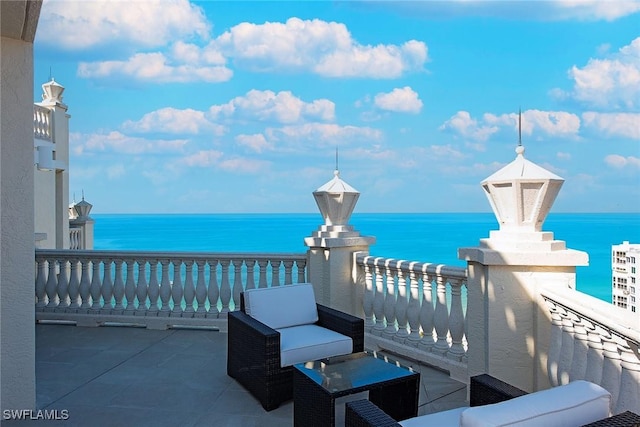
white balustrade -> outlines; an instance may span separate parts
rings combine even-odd
[[[34,138],[49,141],[53,141],[53,136],[51,122],[51,110],[45,107],[38,105],[34,105],[34,116],[33,120],[34,124]]]
[[[107,322],[141,324],[151,328],[164,328],[176,325],[185,325],[226,328],[226,312],[240,308],[240,292],[248,288],[278,286],[291,284],[295,277],[299,283],[306,279],[306,254],[210,254],[113,251],[51,250],[37,249],[35,258],[36,264],[35,295],[37,320],[68,320],[84,325],[98,325]]]
[[[75,250],[84,249],[83,246],[83,232],[82,228],[70,228],[69,231],[70,242],[69,249]]]
[[[378,348],[390,350],[430,363],[445,369],[455,370],[461,378],[466,374],[466,289],[467,272],[465,268],[425,263],[411,262],[371,256],[365,253],[358,253],[355,258],[359,276],[364,283],[363,308],[368,344],[375,344]]]
[[[556,385],[579,379],[583,379],[599,384],[612,394],[612,412],[616,414],[629,410],[640,414],[640,355],[638,350],[640,343],[640,323],[634,313],[629,313],[610,304],[572,289],[557,289],[543,289],[541,293],[551,314],[551,341],[549,345],[549,377],[552,384]]]

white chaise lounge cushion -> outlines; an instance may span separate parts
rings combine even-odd
[[[312,284],[306,283],[265,288],[252,289],[244,291],[245,313],[272,328],[277,329],[300,325],[312,324],[318,321],[318,316],[314,292]]]
[[[469,408],[462,412],[459,425],[465,427],[492,427],[499,426],[538,427],[562,427],[579,426],[603,419],[610,415],[610,393],[600,386],[590,382],[580,380],[564,385],[533,393],[495,404],[486,405]]]
[[[290,366],[299,363],[335,356],[349,354],[353,351],[353,343],[351,338],[334,331],[315,325],[304,325],[278,329],[276,330],[280,333],[281,367]]]
[[[403,427],[425,427],[429,426],[436,427],[446,427],[450,426],[455,427],[459,426],[461,413],[469,407],[462,407],[453,409],[407,419],[398,423]]]

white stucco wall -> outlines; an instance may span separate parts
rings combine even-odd
[[[56,248],[56,202],[55,179],[56,171],[50,171],[38,170],[34,167],[35,170],[34,175],[35,183],[34,181],[35,223],[35,233],[46,233],[46,240],[40,241],[39,248],[53,249]]]
[[[0,119],[0,337],[0,409],[22,409],[35,408],[35,370],[34,253],[34,196],[33,147],[33,44],[12,38],[2,37],[0,43],[2,58],[0,65],[1,110]]]

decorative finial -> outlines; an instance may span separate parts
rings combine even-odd
[[[521,108],[519,108],[519,112],[518,131],[518,145],[515,151],[517,155],[521,156],[525,152],[525,148],[522,145],[522,138],[521,129],[522,127],[521,122],[522,124],[521,117],[522,117]]]
[[[336,146],[335,163],[335,169],[336,171],[339,170],[338,163],[338,147]]]
[[[84,190],[82,190],[82,201],[84,201],[85,200],[84,195]]]
[[[52,67],[50,66],[49,81],[52,81],[53,80],[52,75]]]

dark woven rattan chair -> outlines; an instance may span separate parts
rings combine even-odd
[[[282,403],[293,398],[293,366],[281,367],[280,340],[280,333],[245,313],[244,294],[241,294],[241,310],[228,313],[228,339],[227,374],[244,386],[255,398],[259,400],[264,409],[268,411],[275,409]],[[353,352],[362,352],[364,348],[364,320],[359,318],[325,306],[317,304],[318,318],[317,325],[350,337],[353,342]],[[281,308],[286,311],[286,306]]]
[[[527,394],[526,392],[486,374],[470,378],[470,406],[478,406],[497,403]],[[399,423],[368,400],[359,400],[346,403],[345,427],[401,427]],[[632,427],[640,427],[640,415],[629,411],[591,423],[583,427],[602,427],[609,426]]]

